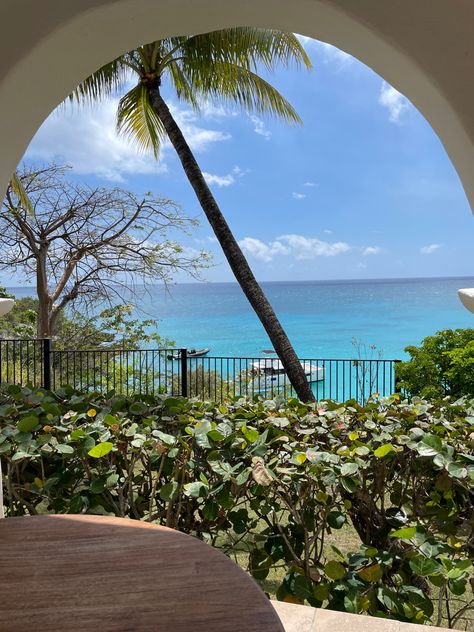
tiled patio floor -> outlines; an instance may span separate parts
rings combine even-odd
[[[277,602],[272,602],[287,632],[430,632],[440,632],[446,630],[445,628],[433,627],[403,623],[392,620],[386,620],[379,618],[349,614],[334,611],[317,609],[306,606]]]

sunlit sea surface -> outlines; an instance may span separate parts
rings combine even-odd
[[[474,316],[462,306],[457,296],[457,288],[474,286],[474,278],[450,278],[342,281],[286,282],[262,283],[263,287],[300,357],[327,358],[355,358],[354,337],[362,345],[375,345],[385,358],[404,358],[404,346],[420,343],[422,339],[440,329],[464,327],[474,327]],[[260,356],[262,350],[272,347],[265,332],[237,284],[231,283],[195,283],[174,285],[166,292],[162,286],[154,286],[148,294],[143,294],[140,301],[141,310],[136,315],[157,320],[160,334],[175,341],[178,347],[210,347],[211,355],[240,356]],[[33,295],[34,288],[10,288],[17,297]]]

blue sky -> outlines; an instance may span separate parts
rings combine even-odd
[[[273,84],[294,104],[304,123],[301,128],[207,105],[200,118],[168,94],[171,104],[222,209],[260,281],[472,275],[474,271],[471,265],[474,221],[459,180],[442,145],[426,120],[406,99],[362,63],[328,45],[305,39],[305,45],[314,65],[313,71],[278,69],[271,77]],[[159,165],[150,156],[141,155],[114,132],[114,113],[116,102],[112,99],[98,107],[80,110],[63,107],[48,118],[29,147],[25,159],[40,162],[54,160],[72,164],[72,177],[93,185],[122,186],[138,193],[148,191],[177,201],[188,215],[200,217],[200,227],[182,242],[188,248],[213,252],[215,265],[204,274],[207,281],[229,281],[234,280],[171,147],[165,145]],[[1,281],[8,286],[21,282],[3,275]]]

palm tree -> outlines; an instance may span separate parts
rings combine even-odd
[[[117,114],[117,129],[143,149],[150,150],[158,158],[160,147],[167,136],[175,149],[189,181],[214,232],[237,280],[264,327],[299,398],[304,401],[313,401],[314,397],[298,358],[270,303],[256,280],[250,267],[206,182],[197,162],[161,93],[162,84],[167,80],[173,87],[179,99],[189,104],[197,111],[203,102],[230,104],[261,115],[266,114],[280,118],[287,122],[301,123],[300,119],[293,107],[274,87],[257,74],[259,66],[271,71],[276,63],[311,67],[310,61],[298,39],[291,33],[255,28],[233,28],[200,35],[175,37],[159,40],[130,51],[101,68],[81,83],[71,97],[83,101],[93,101],[114,94],[134,74],[139,82],[120,99]]]

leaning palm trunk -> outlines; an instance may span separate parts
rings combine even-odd
[[[183,168],[205,214],[219,242],[233,272],[246,297],[255,311],[267,333],[295,391],[300,400],[307,402],[315,399],[302,366],[289,340],[272,307],[258,283],[204,178],[201,170],[178,125],[175,121],[166,103],[161,96],[159,88],[150,88],[150,101],[182,163]]]

